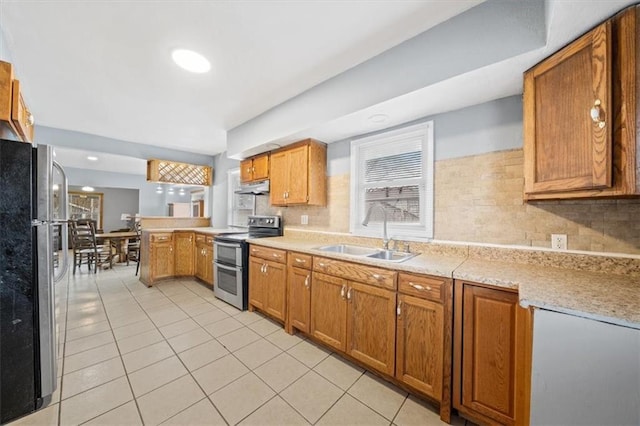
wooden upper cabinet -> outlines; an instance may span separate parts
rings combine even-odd
[[[34,119],[25,102],[22,94],[19,81],[14,79],[13,68],[11,64],[0,60],[0,121],[3,125],[0,129],[0,137],[8,139],[13,139],[28,142],[32,142],[34,133]]]
[[[311,139],[307,139],[276,151],[271,154],[270,176],[270,201],[272,205],[326,205],[326,144]]]
[[[261,154],[261,155],[242,160],[240,164],[240,179],[242,183],[265,180],[269,178],[269,154]]]
[[[598,26],[572,43],[524,73],[524,170],[525,200],[610,197],[640,195],[639,184],[640,168],[635,167],[640,141],[636,140],[638,81],[638,47],[640,32],[638,25],[638,8],[633,6]]]

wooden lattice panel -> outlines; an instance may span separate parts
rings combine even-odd
[[[196,165],[165,160],[152,159],[147,161],[147,181],[170,183],[211,186],[212,182],[212,168],[209,166]]]

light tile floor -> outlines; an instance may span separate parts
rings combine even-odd
[[[56,287],[57,316],[59,331],[58,387],[51,405],[17,421],[13,425],[153,425],[157,424],[188,425],[398,425],[442,425],[435,409],[334,354],[300,337],[286,334],[281,326],[256,313],[242,312],[216,299],[210,289],[193,280],[171,280],[147,289],[134,274],[136,268],[117,265],[111,270],[100,271],[96,274],[81,271]],[[456,418],[453,424],[464,425],[464,420]]]

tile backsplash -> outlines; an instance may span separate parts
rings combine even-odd
[[[550,247],[550,233],[568,234],[568,249],[603,252],[640,254],[640,199],[607,200],[545,201],[526,203],[522,199],[523,185],[523,149],[517,149],[437,161],[435,165],[435,239],[440,240],[518,245],[540,247]],[[269,207],[267,197],[258,197],[257,211],[263,213],[280,214],[284,217],[286,228],[338,232],[349,232],[349,205],[350,191],[348,174],[328,177],[328,207]],[[300,215],[309,215],[309,225],[300,225]]]

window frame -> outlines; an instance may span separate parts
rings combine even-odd
[[[420,201],[421,223],[415,224],[387,223],[389,238],[418,239],[433,239],[434,207],[434,127],[433,120],[421,123],[407,126],[351,140],[351,172],[350,193],[351,197],[350,216],[350,231],[353,235],[382,238],[383,227],[381,223],[371,222],[366,227],[361,224],[366,214],[363,189],[366,185],[360,181],[361,176],[360,167],[364,167],[364,163],[360,156],[360,151],[364,148],[384,145],[418,137],[422,139],[422,170],[423,174],[420,180]]]

